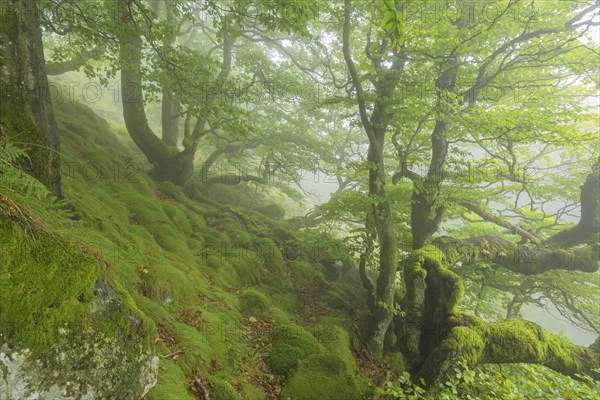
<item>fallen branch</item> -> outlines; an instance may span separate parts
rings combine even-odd
[[[182,350],[178,350],[174,352],[169,354],[158,356],[162,359],[164,359],[171,358],[176,359],[176,358],[179,354],[183,354],[185,352]]]

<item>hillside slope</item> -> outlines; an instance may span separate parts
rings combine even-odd
[[[361,286],[348,279],[340,280],[335,271],[322,266],[329,261],[350,259],[342,244],[329,237],[309,232],[290,231],[285,221],[270,218],[279,214],[279,208],[265,202],[255,211],[231,205],[251,187],[216,185],[189,199],[174,185],[154,182],[146,175],[149,166],[124,136],[120,138],[108,124],[87,107],[76,103],[59,103],[54,106],[62,140],[64,193],[67,199],[62,208],[48,206],[46,201],[7,190],[5,198],[37,219],[35,224],[27,224],[6,212],[0,214],[6,262],[1,265],[2,303],[0,310],[0,332],[7,349],[30,349],[30,357],[59,374],[52,383],[58,388],[81,387],[71,394],[85,393],[84,385],[93,386],[103,396],[137,398],[153,384],[152,346],[159,360],[157,382],[145,397],[153,400],[218,399],[360,399],[373,389],[358,370],[352,350],[353,322],[362,311]],[[115,348],[111,354],[101,351],[65,358],[63,347],[97,346],[99,332],[118,345],[105,344],[101,349]],[[73,336],[61,339],[62,332],[79,333]],[[61,398],[71,398],[66,388]],[[77,369],[88,373],[70,374]]]

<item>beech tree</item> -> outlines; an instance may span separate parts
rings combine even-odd
[[[446,190],[443,182],[450,180],[456,188],[460,181],[447,166],[456,156],[464,158],[469,141],[464,134],[473,132],[474,142],[503,165],[500,179],[481,179],[480,183],[507,181],[521,187],[520,192],[528,193],[532,184],[515,170],[521,159],[516,148],[524,142],[544,143],[544,138],[527,139],[528,131],[554,138],[565,133],[564,124],[575,124],[574,107],[565,110],[566,97],[563,90],[552,90],[566,80],[570,82],[580,80],[592,69],[590,47],[584,38],[591,27],[597,25],[598,5],[575,5],[559,10],[555,4],[543,3],[528,11],[523,2],[497,2],[494,18],[474,17],[465,3],[438,3],[442,10],[454,14],[426,22],[427,14],[410,13],[409,3],[382,1],[380,7],[365,7],[346,0],[344,4],[343,54],[352,83],[360,120],[369,142],[369,194],[372,200],[371,218],[365,229],[374,229],[379,247],[379,275],[375,286],[363,275],[366,288],[373,298],[372,319],[369,323],[369,346],[380,355],[386,343],[385,335],[395,335],[396,346],[408,357],[410,369],[429,383],[438,382],[444,372],[463,358],[472,366],[481,363],[528,362],[542,364],[569,375],[585,372],[594,376],[598,364],[598,347],[584,348],[573,345],[530,322],[514,320],[504,323],[487,323],[458,311],[457,306],[463,295],[461,279],[451,269],[456,262],[463,264],[488,262],[520,274],[533,275],[554,269],[578,270],[592,272],[598,270],[598,173],[595,165],[581,190],[581,219],[577,225],[542,241],[531,233],[488,211],[478,203]],[[413,253],[400,263],[404,278],[405,294],[399,304],[401,311],[390,329],[394,313],[397,267],[399,263],[398,246],[385,186],[408,178],[413,184],[410,215]],[[496,237],[457,240],[440,238],[428,244],[443,222],[451,201],[492,223],[507,228],[534,246],[517,245]],[[543,115],[544,119],[506,122],[518,114],[517,107],[506,104],[506,96],[495,103],[486,92],[491,87],[514,88],[526,83],[533,84],[550,100],[542,106],[526,107],[526,111]],[[401,97],[402,83],[422,80],[429,74],[434,80],[433,89],[419,98]],[[478,136],[483,132],[500,132],[492,139],[505,153],[492,153]],[[392,145],[399,168],[391,176],[387,171],[385,145]],[[371,23],[351,29],[359,12],[366,12]],[[415,151],[423,140],[429,141],[430,157]],[[360,46],[352,46],[352,32],[361,34]],[[420,173],[409,167],[426,164],[425,173]],[[360,66],[353,60],[360,56]]]
[[[0,7],[0,38],[0,62],[2,94],[0,106],[0,140],[3,136],[27,151],[28,158],[23,161],[23,169],[44,184],[58,197],[62,197],[60,175],[59,138],[52,108],[51,99],[46,72],[41,33],[36,2],[32,1],[11,0],[3,3]]]

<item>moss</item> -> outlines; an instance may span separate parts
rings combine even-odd
[[[385,356],[385,361],[391,366],[394,371],[398,373],[402,373],[405,369],[404,357],[402,353],[400,352],[390,352],[392,353],[387,353]]]
[[[453,324],[467,325],[454,327],[440,346],[446,353],[454,354],[459,358],[464,360],[471,366],[486,362],[499,363],[507,363],[522,362],[543,364],[568,375],[573,375],[582,369],[581,361],[587,349],[578,346],[571,343],[566,339],[545,331],[535,323],[521,320],[513,320],[497,323],[487,323],[475,316],[461,315],[452,319]]]
[[[353,375],[348,372],[344,363],[339,357],[327,354],[314,354],[303,360],[298,369],[288,380],[281,394],[282,399],[305,400],[321,399],[338,400],[346,400],[361,399],[361,391]]]
[[[156,331],[151,321],[141,313],[129,295],[118,283],[108,284],[106,266],[92,248],[46,232],[35,232],[31,240],[25,238],[21,230],[0,216],[0,232],[6,246],[0,256],[0,304],[0,333],[7,343],[15,348],[30,348],[33,359],[40,359],[50,368],[73,379],[80,379],[83,385],[91,385],[102,390],[110,381],[110,390],[118,397],[127,397],[136,388],[138,375],[149,364]]]
[[[324,349],[309,332],[299,326],[291,325],[283,325],[276,328],[274,332],[274,344],[271,352],[269,356],[273,372],[277,374],[287,374],[298,365],[299,362],[312,354],[324,353]]]
[[[214,254],[208,254],[206,258],[206,262],[207,266],[215,270],[219,269],[223,262],[222,257],[218,255]]]
[[[561,371],[568,373],[572,371],[580,370],[582,364],[578,358],[586,350],[571,343],[568,339],[557,336],[544,330],[536,324],[528,321],[518,320],[512,320],[504,322],[484,324],[484,330],[487,340],[486,357],[501,362],[509,362],[516,359],[534,363],[543,363]]]
[[[158,382],[156,386],[149,392],[147,396],[149,400],[194,400],[186,388],[189,386],[187,378],[181,369],[175,363],[170,360],[161,360],[159,366]]]
[[[288,230],[282,227],[272,227],[268,228],[260,228],[256,231],[258,235],[270,238],[279,243],[285,243],[295,239],[295,235]]]
[[[290,314],[278,307],[273,307],[272,310],[272,319],[275,324],[289,324],[291,320]]]
[[[236,391],[230,383],[222,380],[215,380],[211,385],[211,399],[216,400],[238,400],[241,398]]]
[[[266,291],[270,292],[273,297],[276,294],[283,294],[287,296],[289,289],[291,285],[288,281],[286,281],[282,275],[270,273],[268,270],[264,270],[261,278],[261,282]]]
[[[165,203],[162,208],[164,212],[169,219],[171,223],[175,226],[180,234],[183,233],[187,235],[193,233],[192,226],[185,212],[179,207],[169,203]]]
[[[237,185],[230,185],[218,183],[202,187],[196,197],[199,201],[203,200],[201,196],[205,196],[212,200],[216,201],[222,204],[237,206],[243,206],[248,204],[252,204],[255,192],[254,188],[244,182]],[[209,173],[208,179],[218,176],[221,173],[215,165]]]
[[[253,286],[260,283],[261,279],[261,274],[262,260],[254,253],[250,250],[242,250],[238,257],[230,261],[233,266],[238,277],[238,281],[242,287]]]
[[[76,244],[65,241],[53,235],[38,235],[33,242],[28,242],[21,230],[8,221],[0,213],[0,235],[3,239],[3,249],[0,262],[0,299],[0,332],[3,338],[11,344],[29,348],[35,356],[54,346],[59,338],[59,330],[66,325],[82,325],[87,318],[87,305],[94,297],[93,290],[95,283],[102,272],[99,263],[92,256],[82,252]]]
[[[254,208],[254,210],[270,218],[277,220],[281,220],[284,218],[286,213],[284,207],[279,204],[274,203],[270,203],[265,205]]]
[[[235,247],[234,247],[230,237],[224,233],[214,229],[207,229],[202,232],[202,235],[205,241],[207,248],[213,251],[218,251],[216,252],[231,250],[229,249],[235,250]]]
[[[270,303],[267,297],[263,294],[255,290],[246,290],[241,293],[239,297],[239,301],[241,310],[244,315],[265,315],[269,313],[270,309]]]
[[[297,299],[293,285],[288,281],[283,281],[283,290],[279,293],[273,294],[271,297],[273,303],[278,305],[282,309],[290,313],[294,311],[297,307]]]
[[[299,260],[297,261],[290,261],[288,264],[291,271],[293,275],[297,278],[301,280],[305,280],[311,277],[314,273],[314,269],[311,264],[305,261]]]
[[[194,301],[196,297],[196,289],[193,282],[182,272],[171,264],[167,263],[160,263],[143,268],[139,272],[139,284],[138,289],[141,294],[158,302],[164,305],[171,304],[176,307],[190,303]]]
[[[252,250],[259,255],[270,272],[279,274],[281,277],[285,267],[285,260],[279,246],[271,239],[264,237],[256,237],[253,239]]]
[[[335,318],[327,317],[321,317],[319,321],[312,329],[314,336],[320,344],[321,344],[332,354],[343,360],[347,370],[353,372],[357,370],[355,360],[352,351],[352,346],[349,332],[343,327],[337,324],[340,322]]]
[[[334,309],[341,310],[350,315],[355,313],[355,309],[344,297],[339,294],[335,292],[329,292],[326,296],[324,300],[326,304],[330,307]]]
[[[111,262],[110,278],[119,284],[117,291],[127,310],[137,313],[136,303],[153,321],[160,323],[161,341],[157,344],[159,355],[182,350],[176,359],[161,359],[158,384],[149,395],[153,400],[190,398],[189,378],[201,375],[212,381],[218,378],[226,381],[237,373],[235,369],[248,352],[247,328],[240,326],[243,320],[238,310],[237,290],[226,291],[231,284],[243,288],[258,286],[266,294],[269,317],[278,324],[289,323],[291,312],[298,306],[294,288],[288,276],[287,261],[281,251],[297,234],[282,223],[251,211],[246,214],[266,228],[248,231],[217,207],[187,199],[179,188],[165,182],[157,184],[139,170],[132,176],[114,176],[111,169],[132,164],[143,170],[149,166],[126,135],[129,149],[113,133],[108,125],[88,108],[80,105],[61,105],[58,112],[64,153],[78,166],[63,181],[70,202],[81,217],[80,222],[61,225],[62,231],[92,243]],[[95,259],[79,252],[75,256],[71,252],[77,245],[64,247],[62,240],[52,245],[51,240],[40,242],[45,249],[36,256],[45,262],[39,275],[21,273],[20,264],[10,263],[10,275],[3,273],[0,279],[15,279],[18,290],[14,293],[0,292],[2,298],[0,330],[20,330],[10,338],[27,341],[29,323],[35,324],[35,335],[31,334],[31,341],[41,341],[44,349],[57,339],[51,328],[70,321],[78,321],[91,298],[94,284],[105,272]],[[292,371],[299,361],[314,353],[339,355],[348,371],[352,369],[351,354],[346,351],[346,331],[342,327],[335,335],[335,343],[320,343],[301,327],[283,325],[292,329],[277,328],[271,360],[282,371]],[[81,170],[87,157],[97,165],[107,165],[105,179],[87,180]],[[253,188],[241,184],[237,187],[213,186],[245,203],[255,193]],[[18,296],[45,296],[46,289],[56,295],[56,301],[39,300],[41,313],[30,312],[36,304],[19,304]],[[306,263],[290,264],[290,271],[300,280],[321,276]],[[116,329],[127,331],[122,337],[125,343],[133,336],[124,313],[105,326],[107,331]],[[140,336],[153,343],[156,336],[145,317],[141,315]],[[302,249],[304,258],[320,258],[323,248],[317,239],[310,249]],[[12,252],[21,237],[12,238],[4,228],[0,235]],[[245,397],[251,399],[262,397],[257,389],[253,391],[244,384]],[[197,321],[187,319],[184,312],[201,310]],[[23,282],[32,282],[39,292],[27,292],[30,288]],[[46,252],[55,252],[56,258],[49,257]],[[332,246],[327,254],[337,254]],[[135,302],[125,292],[131,292]],[[62,251],[71,255],[58,255]]]
[[[451,330],[448,336],[440,345],[440,350],[446,350],[451,353],[455,352],[459,354],[459,358],[465,360],[468,365],[477,365],[484,353],[486,343],[482,333],[477,327],[456,327]]]
[[[265,400],[266,398],[259,388],[249,383],[243,383],[243,391],[242,396],[244,400]]]
[[[127,203],[130,211],[129,219],[130,223],[140,225],[146,228],[150,234],[161,247],[166,250],[177,254],[184,255],[189,251],[185,241],[179,231],[179,226],[174,224],[163,210],[160,203],[144,196],[132,193],[123,194],[124,199]],[[170,210],[173,215],[179,214],[179,219],[186,219],[182,214],[174,213],[172,207]],[[189,232],[191,232],[191,226],[187,224]]]
[[[224,229],[226,230],[229,237],[234,245],[238,247],[246,248],[250,248],[252,245],[252,235],[238,226],[232,223],[225,225]]]
[[[347,285],[339,283],[333,283],[328,290],[324,300],[327,305],[332,308],[343,311],[351,315],[356,312],[356,308],[352,303],[353,299],[352,295],[353,291],[351,287]]]
[[[487,356],[500,362],[505,359],[508,360],[516,358],[521,359],[531,359],[540,360],[544,358],[545,350],[538,337],[538,333],[535,325],[529,325],[525,321],[515,320],[510,320],[502,323],[491,323],[486,325],[484,333],[486,336],[487,345],[486,350]],[[509,355],[505,352],[508,348],[512,349]]]

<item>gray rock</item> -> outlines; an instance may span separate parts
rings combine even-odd
[[[0,400],[60,400],[141,399],[156,383],[159,359],[154,355],[153,340],[148,340],[148,333],[142,328],[143,320],[137,313],[133,312],[108,284],[99,281],[94,288],[94,298],[88,305],[90,320],[83,329],[74,329],[68,326],[59,329],[59,337],[54,347],[39,355],[34,355],[27,349],[12,347],[6,342],[2,343],[0,349]]]

